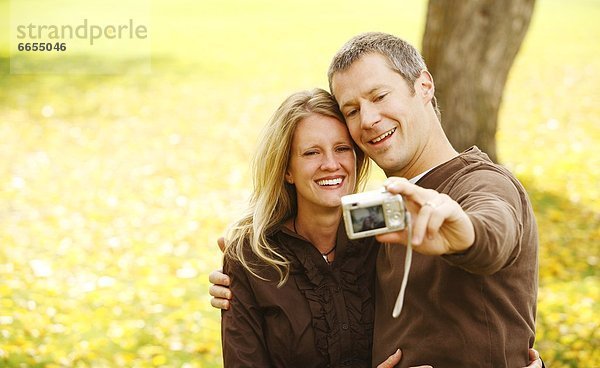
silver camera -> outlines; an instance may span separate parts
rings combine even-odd
[[[362,238],[379,234],[403,230],[406,225],[406,211],[403,200],[401,195],[388,193],[385,189],[348,195],[341,198],[346,231],[350,239]]]

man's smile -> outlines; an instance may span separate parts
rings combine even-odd
[[[369,141],[370,144],[376,144],[386,139],[392,135],[396,130],[398,128],[394,127],[393,129],[389,130],[377,137]]]

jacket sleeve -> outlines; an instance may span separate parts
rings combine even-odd
[[[462,177],[456,191],[451,195],[461,206],[473,223],[475,234],[474,244],[466,252],[462,253],[443,256],[446,261],[467,271],[475,274],[490,275],[495,273],[512,264],[521,253],[523,225],[523,205],[521,195],[514,183],[503,173],[492,170],[479,170],[467,174]]]
[[[255,297],[252,283],[255,279],[254,275],[249,274],[243,266],[236,261],[225,259],[224,264],[224,271],[231,279],[230,287],[233,295],[229,310],[222,311],[221,327],[224,367],[270,367],[271,365],[264,337],[264,321],[262,313]]]

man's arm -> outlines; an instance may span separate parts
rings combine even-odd
[[[399,348],[396,352],[383,362],[376,367],[379,368],[392,368],[396,366],[400,361],[402,356],[402,352]],[[428,365],[423,365],[422,366],[412,367],[409,368],[432,368],[432,366]]]
[[[231,281],[230,280],[229,276],[223,273],[222,270],[214,270],[209,276],[209,282],[212,284],[209,288],[209,293],[212,297],[211,301],[211,305],[215,308],[224,310],[228,310],[230,306],[230,301],[232,298],[232,293],[229,287]]]
[[[229,286],[231,283],[231,279],[221,270],[215,270],[208,275],[208,280],[212,285],[208,288],[208,292],[212,298],[209,303],[214,307],[218,309],[228,310],[230,305],[230,301],[233,297],[231,290]]]
[[[523,228],[528,222],[526,214],[529,210],[523,202],[518,189],[510,179],[501,173],[490,170],[481,170],[466,174],[462,177],[460,185],[455,185],[451,196],[412,184],[405,179],[392,177],[386,180],[385,185],[389,192],[402,195],[412,219],[413,231],[412,243],[414,251],[427,255],[442,255],[446,261],[471,273],[486,275],[493,274],[514,262],[521,253]],[[378,236],[377,239],[382,242],[407,244],[407,230]],[[534,243],[527,241],[527,246],[533,247]],[[527,252],[532,252],[532,248],[527,248]]]
[[[525,368],[542,368],[545,366],[544,365],[536,349],[530,348],[529,350],[529,354],[530,364]]]
[[[379,368],[392,368],[396,366],[400,361],[402,356],[402,352],[399,348],[396,352],[383,362],[376,367]],[[529,349],[529,354],[530,364],[526,368],[543,368],[543,365],[538,353],[534,348]],[[423,365],[416,367],[410,367],[413,368],[433,368],[429,365]]]
[[[440,255],[457,253],[466,251],[472,246],[475,240],[474,227],[469,217],[457,202],[448,196],[431,189],[426,189],[411,183],[404,178],[390,177],[383,183],[388,192],[402,195],[412,220],[412,237],[411,242],[415,251],[426,255]],[[407,231],[402,231],[376,236],[379,242],[408,244]]]
[[[209,275],[209,281],[212,285],[209,288],[209,294],[213,297],[211,300],[211,305],[215,308],[224,310],[228,310],[230,306],[230,301],[232,298],[232,294],[230,288],[229,288],[231,281],[228,275],[224,274],[221,269],[213,271]],[[224,237],[220,237],[216,242],[223,253],[225,247]]]

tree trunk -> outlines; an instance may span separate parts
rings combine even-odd
[[[451,142],[456,149],[461,151],[473,145],[477,145],[490,156],[492,160],[497,161],[495,137],[498,113],[507,76],[526,33],[532,15],[535,0],[429,0],[428,10],[423,42],[422,53],[435,82],[437,99],[442,115],[442,125]]]

